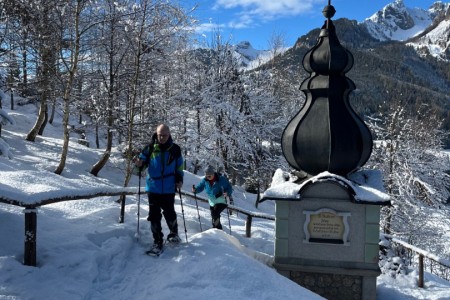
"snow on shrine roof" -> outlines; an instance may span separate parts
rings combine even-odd
[[[307,185],[321,181],[334,181],[345,186],[346,189],[350,188],[356,202],[364,203],[383,204],[388,204],[391,198],[384,191],[381,172],[377,170],[361,170],[350,175],[348,179],[338,175],[327,172],[323,172],[299,184],[293,182],[297,179],[290,174],[279,169],[277,169],[272,179],[271,187],[264,192],[262,199],[271,200],[300,200],[300,191]]]

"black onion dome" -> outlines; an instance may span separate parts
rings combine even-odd
[[[303,66],[310,76],[302,82],[300,89],[305,93],[306,101],[304,105],[298,113],[288,124],[283,132],[282,141],[283,154],[288,162],[294,169],[304,171],[312,175],[325,171],[345,176],[363,166],[370,156],[372,148],[372,137],[368,128],[350,106],[348,96],[351,91],[355,89],[355,84],[344,75],[353,67],[353,55],[341,45],[337,37],[334,26],[331,20],[327,19],[321,30],[318,41],[315,46],[306,53],[303,59]],[[324,10],[324,15],[329,18],[334,15],[335,9],[329,4]]]

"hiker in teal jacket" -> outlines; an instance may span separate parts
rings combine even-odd
[[[216,172],[212,166],[208,166],[205,170],[205,176],[200,182],[197,186],[193,186],[192,191],[194,193],[199,193],[204,190],[208,196],[208,202],[209,202],[213,228],[222,229],[222,225],[220,221],[220,215],[223,210],[227,208],[227,204],[226,197],[228,197],[231,201],[233,192],[232,187],[226,176],[220,174]]]
[[[170,232],[167,237],[168,241],[177,243],[179,242],[177,218],[174,205],[176,191],[181,188],[183,181],[183,159],[180,147],[172,141],[168,125],[162,124],[157,127],[156,133],[153,135],[151,143],[144,148],[140,154],[136,166],[140,168],[147,165],[148,173],[146,179],[146,192],[148,193],[149,205],[149,215],[148,219],[151,224],[151,229],[154,240],[154,247],[158,250],[162,250],[163,240],[164,236],[162,232],[161,221],[163,214]]]

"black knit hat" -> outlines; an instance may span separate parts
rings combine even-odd
[[[214,167],[210,165],[208,165],[205,169],[204,171],[205,175],[214,175],[215,171]]]

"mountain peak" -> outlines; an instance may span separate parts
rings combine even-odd
[[[407,8],[405,5],[403,0],[395,0],[395,2],[389,4],[363,22],[366,26],[369,32],[376,38],[381,41],[394,40],[404,41],[421,33],[433,23],[434,14],[431,10],[426,10],[419,8]]]
[[[241,56],[241,63],[243,66],[247,66],[250,62],[255,60],[261,55],[267,52],[268,51],[254,49],[250,42],[248,41],[242,41],[240,42],[234,46],[234,51]]]
[[[236,46],[236,48],[247,49],[253,49],[253,48],[250,42],[248,41],[243,41],[239,42]]]

